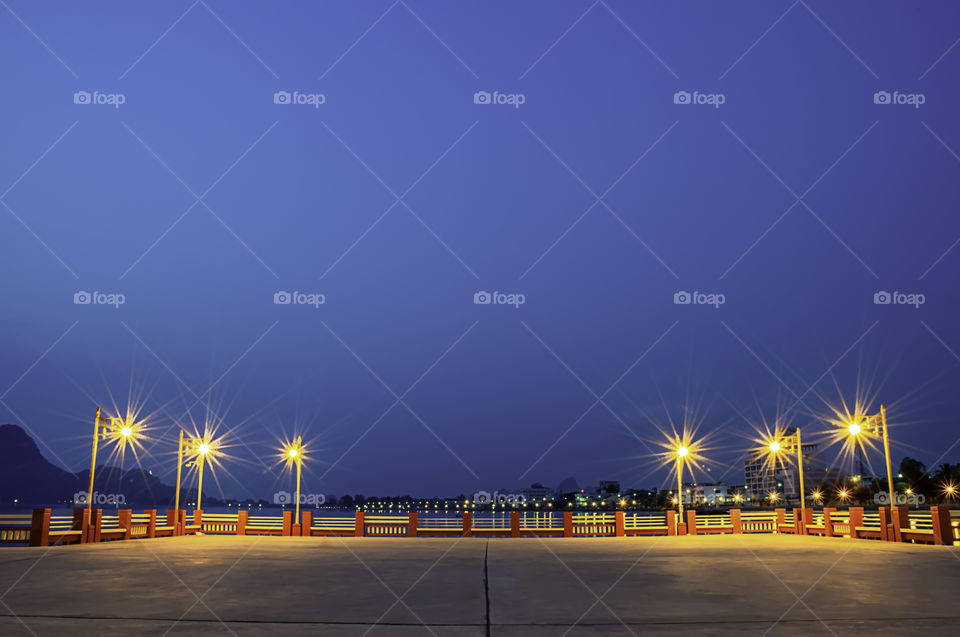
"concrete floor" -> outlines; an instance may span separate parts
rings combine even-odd
[[[439,637],[577,635],[860,635],[954,634],[960,622],[956,601],[960,583],[960,548],[885,544],[841,539],[759,535],[650,538],[554,539],[435,539],[186,537],[65,547],[0,549],[0,635],[246,635],[435,635]]]

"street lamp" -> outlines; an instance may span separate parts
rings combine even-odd
[[[215,453],[216,443],[208,437],[185,437],[182,428],[179,434],[177,474],[175,496],[175,510],[179,510],[179,502],[183,456],[186,451],[196,456],[191,465],[198,467],[198,490],[195,509],[202,509],[202,493],[203,471],[205,459]]]
[[[780,457],[780,453],[786,453],[789,449],[789,445],[795,445],[797,454],[797,460],[799,483],[799,490],[802,515],[805,515],[805,493],[803,467],[803,458],[800,428],[796,428],[793,434],[787,435],[781,435],[770,440],[767,446],[771,457],[776,458]]]
[[[863,447],[861,436],[877,435],[882,436],[891,507],[894,506],[896,499],[891,464],[889,434],[885,411],[885,406],[881,404],[879,414],[855,416],[846,426],[846,430],[856,446],[862,451]]]
[[[114,438],[120,441],[121,445],[125,445],[128,441],[132,441],[136,434],[134,422],[130,417],[111,417],[101,416],[101,408],[99,405],[96,409],[95,424],[92,446],[90,475],[87,496],[87,513],[88,517],[92,506],[94,490],[94,480],[99,438]]]
[[[296,492],[295,519],[299,524],[300,495],[301,477],[303,454],[302,436],[298,436],[295,441],[286,448],[284,454],[288,462],[292,462],[296,464],[297,473],[296,482]]]
[[[687,446],[683,444],[677,446],[675,453],[676,457],[677,487],[678,486],[677,494],[678,514],[681,522],[683,518],[682,487],[682,478],[683,462],[684,458],[688,456],[689,450]]]

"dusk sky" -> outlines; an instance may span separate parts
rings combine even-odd
[[[577,478],[582,486],[619,478],[625,487],[665,486],[668,475],[653,456],[664,430],[693,426],[710,440],[703,480],[743,481],[742,455],[764,422],[801,426],[806,440],[829,428],[833,409],[888,407],[895,464],[906,454],[929,464],[959,461],[960,276],[960,5],[954,2],[844,2],[769,0],[746,2],[441,2],[437,1],[84,3],[1,0],[0,5],[0,291],[0,422],[24,426],[50,461],[74,472],[87,468],[94,408],[126,410],[131,393],[150,429],[142,464],[173,484],[177,427],[216,430],[230,453],[208,494],[264,497],[290,482],[276,467],[278,441],[301,433],[307,448],[304,490],[327,493],[451,495]],[[882,474],[882,455],[869,458]]]

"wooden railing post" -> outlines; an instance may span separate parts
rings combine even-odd
[[[118,527],[123,528],[125,531],[123,538],[124,540],[128,540],[132,538],[132,509],[122,509],[118,511]]]
[[[836,512],[836,508],[829,507],[825,507],[823,510],[824,532],[825,537],[833,537],[833,525],[831,517],[832,513]]]
[[[625,519],[623,511],[615,511],[615,534],[617,537],[621,537],[625,536]]]
[[[678,535],[678,532],[676,516],[676,512],[672,510],[666,511],[667,530],[668,536],[673,536]]]
[[[145,510],[145,514],[148,516],[147,525],[147,538],[151,539],[156,537],[156,527],[157,513],[156,509],[151,509],[149,510]]]
[[[941,505],[930,506],[930,509],[935,545],[945,545],[949,546],[953,545],[953,534],[949,507]]]
[[[100,542],[102,539],[102,519],[103,509],[92,509],[91,514],[91,520],[89,528],[89,542]]]
[[[50,522],[51,513],[51,509],[35,508],[33,512],[30,535],[29,546],[45,546],[49,545]]]
[[[517,538],[520,537],[520,515],[518,511],[513,511],[510,515],[510,521],[511,537]]]
[[[852,539],[858,539],[858,533],[857,528],[863,526],[864,509],[861,507],[851,507],[848,512],[849,514],[849,534]]]
[[[776,533],[780,533],[780,526],[786,524],[786,517],[785,519],[786,512],[786,508],[775,508],[776,520],[776,527],[774,531]]]
[[[909,529],[909,507],[905,506],[896,506],[891,508],[894,536],[894,541],[903,542],[902,529]]]
[[[734,534],[742,534],[741,509],[730,509],[730,519],[732,528]]]
[[[574,534],[573,533],[573,513],[570,511],[564,511],[563,514],[563,537],[568,538],[572,538]]]
[[[418,512],[409,512],[408,529],[408,537],[418,537]]]
[[[686,533],[690,535],[697,535],[696,522],[696,511],[692,509],[688,509],[686,512],[686,518],[687,524],[686,529]]]
[[[814,513],[812,508],[805,508],[801,510],[802,519],[797,532],[803,535],[808,535],[807,527],[813,524],[813,513]]]
[[[199,531],[196,532],[201,534],[203,530],[202,523],[203,515],[203,511],[199,509],[194,510],[192,526],[199,526]]]
[[[303,511],[301,514],[301,520],[300,535],[308,537],[312,536],[312,511]]]
[[[881,531],[881,541],[893,541],[893,532],[891,522],[891,512],[889,507],[881,507],[878,509]]]
[[[249,510],[238,510],[237,517],[236,534],[240,536],[244,536],[249,519]]]
[[[87,509],[74,509],[72,530],[80,530],[80,542],[85,543],[90,541],[89,535],[90,521],[90,517]]]
[[[357,511],[355,518],[355,537],[363,537],[365,534],[365,528],[364,511]]]
[[[291,536],[292,534],[293,519],[294,511],[290,510],[284,510],[282,517],[282,536]]]
[[[166,519],[165,526],[173,526],[173,535],[176,536],[182,535],[182,529],[180,523],[180,511],[168,509],[166,512]]]
[[[464,537],[472,537],[472,512],[466,510],[463,514],[462,535]]]

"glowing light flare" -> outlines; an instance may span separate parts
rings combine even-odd
[[[856,436],[862,433],[862,428],[860,424],[856,422],[848,423],[847,429],[848,433],[852,436]]]
[[[769,443],[768,447],[771,453],[777,453],[781,450],[781,446],[780,441],[774,440]]]
[[[679,445],[676,450],[677,457],[683,458],[687,457],[689,453],[688,447],[684,445]]]

